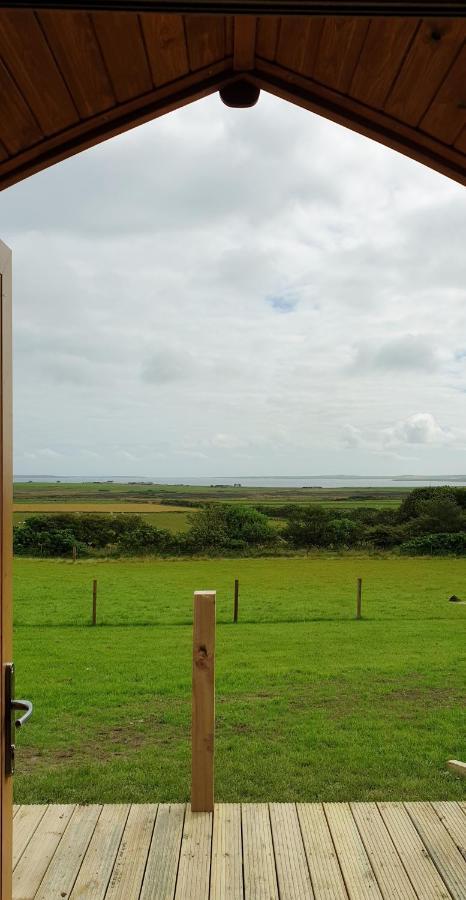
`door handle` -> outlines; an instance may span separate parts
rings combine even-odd
[[[15,744],[14,737],[15,729],[21,728],[31,716],[33,711],[33,705],[29,700],[14,699],[15,674],[14,663],[7,663],[5,668],[5,775],[13,775],[15,767]],[[24,715],[17,717],[16,715],[16,711],[23,711]]]
[[[27,700],[13,699],[11,702],[11,710],[23,710],[25,711],[24,715],[16,719],[15,720],[15,727],[18,728],[22,727],[31,716],[33,711],[33,703]]]

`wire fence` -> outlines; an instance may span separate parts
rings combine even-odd
[[[338,622],[403,619],[448,619],[462,614],[457,604],[448,601],[451,594],[461,598],[461,587],[466,578],[466,559],[419,560],[337,558],[325,559],[209,560],[179,562],[160,561],[76,562],[21,560],[16,562],[14,588],[14,626],[91,626],[95,620],[96,626],[191,625],[193,592],[198,589],[212,589],[217,591],[217,624],[233,624],[236,616],[238,624],[333,621]]]

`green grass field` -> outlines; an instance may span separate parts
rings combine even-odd
[[[17,668],[17,694],[34,700],[34,717],[18,738],[16,797],[18,802],[110,802],[186,800],[189,796],[190,754],[191,607],[193,589],[215,588],[218,592],[216,797],[220,800],[331,800],[460,798],[465,785],[444,769],[447,757],[464,758],[464,659],[466,607],[447,602],[449,594],[465,594],[466,559],[315,558],[282,559],[78,562],[15,560],[15,660]],[[356,577],[363,576],[363,621],[354,621]],[[240,578],[240,624],[231,624],[234,577]],[[92,579],[98,578],[98,627],[90,626]]]
[[[14,504],[36,504],[39,510],[42,503],[65,503],[69,504],[90,503],[102,504],[103,512],[107,503],[147,503],[162,502],[169,505],[171,500],[179,504],[185,501],[201,504],[208,502],[263,504],[275,506],[292,503],[303,504],[318,503],[329,507],[354,508],[358,507],[387,508],[396,508],[411,489],[403,486],[395,487],[308,488],[290,487],[237,487],[217,485],[207,486],[144,484],[137,483],[129,484],[92,482],[74,483],[48,483],[14,482]]]

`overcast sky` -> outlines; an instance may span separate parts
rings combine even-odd
[[[466,473],[466,192],[459,185],[377,144],[263,93],[254,110],[227,110],[216,95],[74,157],[0,194],[0,235],[14,252],[15,394],[15,473],[19,475],[123,475],[176,476],[358,474],[451,474]]]

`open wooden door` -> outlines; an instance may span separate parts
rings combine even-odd
[[[1,809],[0,829],[1,835],[0,876],[1,893],[0,900],[11,900],[12,892],[12,823],[13,777],[7,773],[6,753],[7,717],[11,712],[5,709],[5,681],[6,665],[12,661],[12,438],[12,319],[11,252],[7,246],[0,241],[0,370],[1,374],[0,395],[0,499],[1,503],[0,526],[0,628],[1,681],[0,698],[1,747],[0,755],[1,767],[0,779]]]

